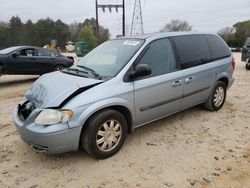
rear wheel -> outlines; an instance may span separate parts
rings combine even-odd
[[[250,70],[250,60],[248,58],[246,61],[246,69],[249,70]]]
[[[227,92],[225,83],[221,81],[217,81],[208,99],[204,104],[204,107],[209,110],[212,111],[217,111],[221,109],[224,104],[226,97],[226,92]]]
[[[81,143],[85,151],[90,155],[98,159],[104,159],[109,157],[113,155],[119,151],[123,144],[126,138],[127,130],[127,123],[125,117],[119,112],[111,109],[107,109],[99,112],[89,119],[86,125],[87,126],[82,135],[81,139]]]

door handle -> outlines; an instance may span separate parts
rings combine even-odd
[[[180,80],[172,82],[172,86],[174,87],[182,85],[182,80]]]
[[[187,84],[193,81],[194,79],[194,77],[190,77],[185,79],[185,83]]]

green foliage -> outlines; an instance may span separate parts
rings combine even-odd
[[[243,47],[244,44],[248,36],[249,38],[250,36],[250,20],[247,21],[239,22],[233,25],[233,27],[226,27],[220,30],[218,33],[225,41],[230,47]]]
[[[24,24],[23,29],[23,38],[22,45],[34,45],[36,44],[35,33],[35,27],[31,20],[26,20],[28,21]]]
[[[10,46],[21,45],[26,45],[43,46],[47,44],[50,44],[52,39],[57,39],[57,46],[64,48],[66,42],[70,40],[74,42],[84,40],[88,41],[92,47],[96,46],[97,42],[96,22],[95,18],[87,19],[83,21],[85,22],[79,23],[76,22],[69,25],[66,24],[60,20],[53,21],[51,18],[41,19],[34,23],[30,20],[28,20],[24,24],[18,16],[14,16],[10,19],[9,24],[7,24],[0,22],[0,49],[5,48]],[[109,39],[110,35],[109,30],[101,26],[100,27],[100,38],[98,41],[99,44]]]
[[[235,34],[235,38],[238,42],[239,47],[240,46],[243,46],[247,37],[250,37],[250,20],[247,21],[239,22],[233,25],[233,27],[234,27],[236,31]]]
[[[18,16],[14,16],[10,19],[10,23],[9,25],[10,27],[9,32],[11,37],[10,40],[10,45],[20,45],[22,40],[23,40],[23,24],[21,20]]]
[[[90,46],[92,48],[96,46],[96,39],[94,35],[93,30],[89,27],[88,26],[84,26],[80,32],[78,36],[78,41],[81,42],[88,42],[88,43]]]
[[[110,36],[109,30],[104,28],[105,27],[100,26],[99,29],[99,43],[102,43],[108,40],[109,40]]]
[[[8,28],[6,28],[2,26],[0,26],[0,49],[2,49],[6,47],[9,47],[9,43],[10,37]]]
[[[35,34],[36,40],[36,45],[40,46],[44,46],[46,44],[50,44],[50,43],[52,39],[57,39],[55,38],[56,36],[55,32],[54,21],[52,19],[48,18],[44,19],[42,19],[38,20],[35,24],[35,28],[36,32]]]

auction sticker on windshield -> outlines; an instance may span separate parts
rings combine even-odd
[[[122,44],[127,45],[137,46],[140,42],[136,41],[135,41],[126,41]]]

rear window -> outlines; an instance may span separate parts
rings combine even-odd
[[[210,59],[211,61],[211,53],[206,39],[204,35],[189,35],[185,36],[181,36],[175,37],[172,38],[176,46],[179,56],[182,69],[200,65],[209,62]]]
[[[231,53],[228,46],[226,45],[224,41],[217,36],[213,35],[209,35],[205,36],[207,37],[210,48],[211,46],[211,50],[213,58],[214,59],[218,59],[230,56],[231,54]]]

